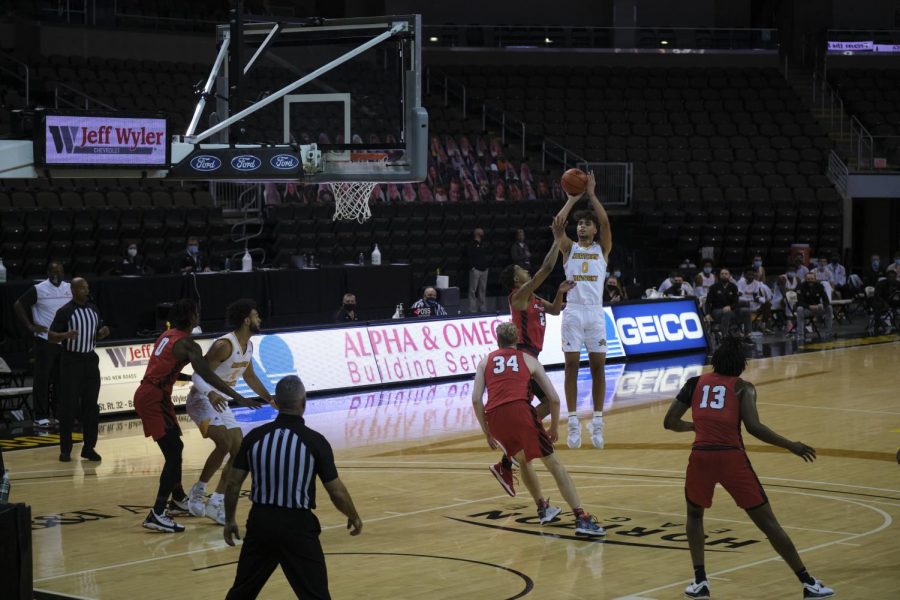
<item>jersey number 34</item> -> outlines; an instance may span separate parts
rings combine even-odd
[[[493,372],[495,374],[501,374],[508,368],[515,372],[519,372],[518,356],[513,355],[508,357],[498,356],[493,358],[494,365]]]
[[[726,390],[725,386],[714,386],[704,385],[702,391],[702,398],[698,408],[703,408],[722,409],[724,406],[726,394]],[[710,401],[710,391],[712,392],[713,397]]]

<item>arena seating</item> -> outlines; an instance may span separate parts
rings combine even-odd
[[[900,75],[897,70],[885,69],[861,69],[831,69],[828,73],[829,82],[839,93],[844,102],[844,107],[848,114],[857,117],[873,136],[880,137],[884,136],[898,138],[879,140],[879,149],[884,151],[890,164],[900,164],[900,134]]]

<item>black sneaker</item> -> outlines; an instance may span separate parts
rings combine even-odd
[[[90,461],[98,462],[102,460],[102,458],[95,450],[91,448],[82,449],[81,454],[81,458]]]
[[[71,460],[70,453],[60,453],[59,457],[59,461],[62,462],[70,462]]]
[[[687,586],[684,591],[685,597],[695,600],[709,600],[710,596],[709,585],[708,581],[705,580],[700,582],[694,582]]]
[[[158,515],[152,508],[141,525],[145,528],[163,532],[174,533],[185,532],[185,527],[178,524],[167,515],[166,514]]]
[[[186,516],[190,515],[188,507],[188,497],[186,496],[183,500],[179,501],[172,498],[167,505],[166,514],[170,516]]]

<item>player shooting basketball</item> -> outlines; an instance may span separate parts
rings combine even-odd
[[[566,278],[578,284],[568,293],[566,305],[562,314],[561,336],[565,360],[565,394],[568,413],[568,430],[567,443],[570,448],[578,448],[581,444],[581,429],[577,414],[577,385],[581,347],[587,348],[592,381],[593,417],[589,425],[593,446],[603,448],[603,405],[605,394],[605,363],[607,347],[605,316],[603,309],[603,288],[612,239],[609,219],[595,192],[596,183],[594,173],[586,175],[585,188],[580,191],[565,180],[567,201],[556,217],[564,222],[581,196],[587,193],[592,209],[575,213],[577,243],[569,238],[563,230],[556,239],[564,261]],[[599,244],[595,240],[599,235]]]

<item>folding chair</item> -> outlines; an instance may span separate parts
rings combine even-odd
[[[6,413],[12,413],[15,421],[23,421],[26,411],[30,419],[34,416],[28,404],[28,400],[32,393],[32,387],[24,387],[25,371],[11,369],[6,361],[0,356],[0,416],[7,424],[11,422]]]

